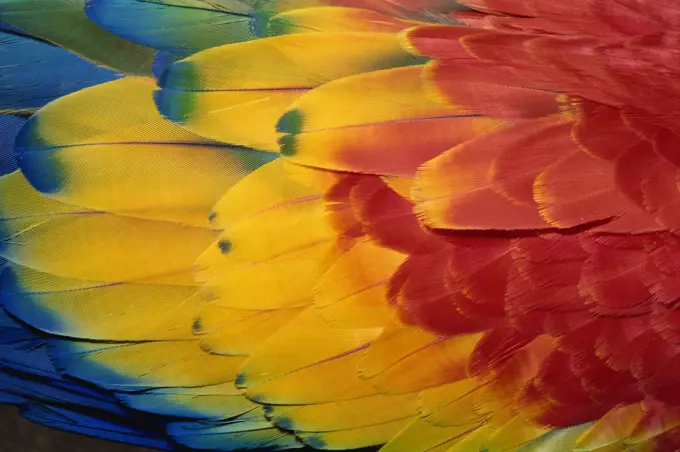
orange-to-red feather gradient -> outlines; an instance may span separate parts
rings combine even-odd
[[[17,404],[30,420],[88,435],[159,448],[228,451],[297,449],[349,450],[380,446],[383,452],[668,452],[680,450],[680,6],[675,0],[449,0],[265,0],[0,0],[0,228],[0,305],[0,401]]]

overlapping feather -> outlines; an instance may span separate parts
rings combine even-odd
[[[677,322],[669,301],[677,298],[677,177],[673,103],[657,95],[671,86],[666,72],[649,70],[657,87],[634,96],[628,88],[636,81],[613,58],[593,52],[593,43],[542,34],[588,33],[607,42],[672,25],[678,8],[662,1],[646,21],[634,1],[577,2],[589,12],[577,21],[566,7],[492,0],[464,2],[483,13],[453,13],[452,18],[485,28],[436,25],[408,29],[458,8],[438,2],[250,2],[186,0],[60,0],[55,4],[69,28],[45,20],[44,2],[0,1],[8,43],[34,46],[46,54],[40,65],[75,57],[36,38],[45,39],[131,77],[85,89],[48,104],[24,124],[14,146],[2,145],[3,166],[16,153],[20,172],[8,165],[0,181],[0,255],[10,261],[2,271],[0,333],[2,400],[22,404],[28,419],[92,435],[163,448],[180,445],[201,450],[316,448],[338,450],[382,445],[387,452],[551,450],[663,450],[676,440],[674,405]],[[77,60],[84,68],[69,75],[75,83],[95,84],[118,76]],[[26,97],[10,98],[4,111],[23,112],[42,105],[29,84]],[[3,115],[9,143],[23,119]],[[38,77],[38,89],[48,99],[64,94]],[[651,122],[638,116],[648,101],[656,101]],[[612,48],[627,58],[635,45]],[[654,40],[641,60],[654,61]],[[608,70],[588,73],[594,61]],[[564,49],[574,60],[563,59],[553,50]],[[587,22],[607,25],[593,32]]]

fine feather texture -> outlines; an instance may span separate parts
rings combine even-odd
[[[137,45],[99,28],[86,17],[84,9],[85,0],[40,0],[32,2],[21,0],[3,0],[0,4],[0,21],[6,22],[31,35],[52,42],[85,58],[126,74],[145,76],[151,74],[151,65],[153,57],[153,49]],[[60,20],[52,20],[56,16]]]
[[[420,60],[401,49],[395,33],[302,33],[277,36],[235,45],[218,47],[198,53],[169,67],[159,80],[162,90],[156,94],[156,102],[160,112],[166,117],[199,134],[224,142],[272,151],[278,151],[276,123],[290,104],[306,91],[331,80],[354,74],[392,67],[417,64]]]
[[[179,57],[184,57],[199,51],[224,44],[247,41],[255,38],[253,24],[254,20],[244,8],[238,9],[238,2],[233,2],[236,7],[230,10],[227,6],[200,1],[179,3],[158,1],[150,2],[135,0],[88,0],[85,9],[88,18],[101,27],[127,40]]]
[[[113,282],[137,281],[189,285],[194,284],[191,274],[194,258],[215,239],[216,233],[209,229],[186,226],[169,222],[134,219],[65,204],[43,197],[31,187],[19,171],[0,178],[2,201],[1,219],[2,243],[0,255],[21,265],[59,276],[98,281]],[[174,257],[157,261],[153,255],[157,253],[167,254],[168,247],[175,247]],[[80,260],[82,253],[91,255],[93,259],[87,262]],[[185,231],[184,240],[177,241],[175,237]],[[35,252],[37,248],[46,252]]]
[[[3,50],[0,59],[0,88],[3,92],[0,111],[30,112],[57,98],[86,87],[113,80],[121,76],[115,72],[98,66],[66,50],[0,24],[0,44]]]
[[[12,0],[0,14],[8,33],[45,39],[123,74],[148,75],[151,54],[155,79],[130,77],[81,90],[47,104],[26,122],[8,156],[18,156],[18,172],[7,157],[0,184],[1,255],[9,260],[0,277],[0,377],[3,399],[24,405],[29,419],[94,435],[155,446],[224,451],[302,448],[343,450],[382,445],[387,452],[672,451],[680,444],[678,381],[680,325],[676,302],[680,298],[678,153],[677,32],[680,10],[674,1],[612,0],[544,1],[468,0],[461,6],[432,1],[89,0],[57,2],[64,20],[51,22],[33,4]],[[21,120],[8,119],[3,142],[11,143]]]
[[[133,77],[97,86],[52,103],[30,119],[17,138],[15,147],[22,172],[36,188],[45,194],[61,201],[128,216],[165,220],[194,225],[205,225],[209,210],[225,189],[254,169],[275,157],[269,154],[218,144],[194,135],[166,121],[156,113],[152,99],[153,86]],[[117,196],[109,196],[112,185],[116,187]]]
[[[104,282],[59,277],[14,264],[4,269],[1,277],[2,289],[0,296],[4,308],[18,319],[27,319],[33,327],[52,334],[98,340],[122,340],[187,339],[192,337],[191,324],[186,320],[196,314],[202,304],[196,288],[187,286],[167,286],[148,284],[132,284]],[[165,313],[162,318],[155,317],[159,311]]]
[[[0,126],[3,131],[0,135],[0,176],[11,173],[18,168],[14,151],[14,142],[17,134],[25,122],[25,119],[19,116],[6,114],[2,114],[0,117]]]
[[[279,131],[289,134],[279,140],[282,152],[294,163],[336,170],[385,175],[412,177],[418,166],[447,149],[495,127],[499,121],[473,117],[458,108],[447,105],[428,96],[421,80],[423,73],[421,66],[413,66],[346,77],[326,84],[302,96],[281,118],[277,126]],[[329,101],[336,105],[332,112],[323,111]]]

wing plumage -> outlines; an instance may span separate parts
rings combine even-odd
[[[27,34],[50,42],[80,55],[86,59],[126,74],[144,76],[150,75],[154,53],[153,49],[138,45],[104,30],[88,19],[84,9],[87,0],[38,0],[28,2],[24,0],[1,0],[0,5],[0,20]]]
[[[675,302],[680,296],[678,189],[677,27],[680,8],[672,1],[580,0],[568,4],[544,1],[466,0],[462,2],[361,0],[60,0],[52,5],[62,22],[46,20],[45,1],[0,0],[2,65],[0,83],[12,93],[0,101],[0,256],[4,259],[0,283],[0,401],[19,404],[29,420],[85,434],[152,447],[226,451],[307,448],[342,451],[382,445],[384,452],[671,451],[680,445],[678,317]],[[39,72],[54,67],[56,80]]]
[[[0,43],[2,50],[0,57],[0,88],[3,94],[0,103],[0,111],[9,111],[29,113],[60,97],[87,87],[115,79],[121,77],[118,73],[90,62],[62,48],[39,39],[5,23],[0,20]]]

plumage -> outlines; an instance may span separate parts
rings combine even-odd
[[[53,43],[104,66],[127,74],[145,76],[151,75],[151,65],[154,53],[153,49],[132,43],[97,26],[86,17],[84,8],[87,0],[41,0],[30,2],[23,0],[3,0],[0,4],[0,21],[5,22],[26,33]]]
[[[0,176],[14,172],[18,167],[14,150],[14,142],[17,134],[26,121],[22,116],[7,114],[2,114],[0,117],[0,127],[2,127],[3,132],[0,136]]]
[[[1,216],[2,220],[0,256],[27,267],[59,276],[114,283],[119,282],[151,282],[187,285],[195,285],[191,275],[194,258],[215,239],[216,233],[209,229],[162,221],[144,220],[121,216],[67,204],[42,196],[28,184],[20,172],[15,172],[0,179],[2,202]],[[169,246],[176,249],[171,258],[156,261],[154,254],[167,252]],[[89,254],[93,258],[86,262],[79,259],[82,253]],[[176,233],[184,234],[184,240],[176,240]],[[34,252],[36,248],[47,252]]]
[[[119,78],[121,75],[109,69],[101,67],[64,49],[27,34],[18,29],[10,28],[0,21],[0,45],[2,45],[2,54],[0,58],[0,88],[3,94],[0,104],[0,111],[13,112],[31,112],[60,97],[87,87]]]
[[[155,339],[176,340],[192,338],[191,324],[186,321],[197,313],[202,303],[196,287],[186,286],[146,284],[133,284],[121,282],[105,282],[59,277],[14,264],[5,268],[1,276],[2,288],[0,296],[4,308],[16,318],[29,320],[33,327],[51,334],[97,340],[151,340]],[[156,317],[159,311],[164,313],[162,317]],[[106,323],[109,328],[103,328],[101,323]]]
[[[0,402],[18,404],[26,418],[57,428],[160,449],[221,451],[298,449],[347,450],[377,446],[388,452],[670,451],[680,449],[680,357],[679,183],[678,5],[669,0],[579,0],[572,2],[485,0],[265,0],[57,0],[0,0],[0,112]]]
[[[233,184],[249,172],[272,159],[272,155],[248,149],[225,146],[197,136],[162,119],[155,110],[152,98],[153,86],[142,79],[127,78],[115,82],[100,85],[52,103],[30,119],[17,138],[15,146],[22,173],[43,193],[61,201],[133,217],[168,220],[185,224],[205,225],[208,213],[225,188]],[[108,193],[114,184],[118,195],[112,198]],[[207,188],[213,183],[213,191]]]
[[[90,20],[102,28],[129,41],[158,50],[181,58],[202,50],[224,44],[247,41],[256,38],[253,25],[255,18],[248,15],[249,10],[237,2],[221,4],[197,0],[186,2],[160,1],[149,2],[136,0],[87,0],[85,9],[85,13]]]
[[[232,382],[228,382],[210,386],[157,388],[141,391],[116,393],[116,398],[125,406],[133,409],[150,413],[181,418],[202,420],[207,419],[219,419],[235,417],[257,410],[257,405],[245,398],[240,391],[235,388]]]
[[[160,91],[156,94],[156,102],[161,113],[166,117],[202,135],[229,143],[278,152],[276,123],[287,107],[303,93],[326,82],[350,75],[386,68],[417,64],[420,60],[400,48],[396,33],[365,32],[361,33],[331,32],[327,33],[296,33],[270,37],[254,41],[209,49],[173,64],[163,74],[159,80]],[[239,60],[240,64],[230,64]],[[221,67],[224,71],[214,71]]]
[[[277,126],[279,131],[287,134],[280,138],[281,152],[295,163],[334,170],[395,176],[412,177],[419,166],[442,151],[495,127],[498,121],[492,119],[472,117],[466,112],[429,97],[422,81],[424,74],[422,65],[373,72],[347,77],[326,84],[303,95],[281,118]],[[332,101],[335,107],[331,113],[323,107]],[[394,85],[399,88],[385,89]]]
[[[149,433],[151,425],[147,426],[147,431],[137,429],[134,424],[130,426],[124,419],[105,419],[85,413],[74,411],[67,408],[50,406],[37,403],[30,403],[25,405],[21,411],[22,416],[29,420],[46,426],[89,436],[101,437],[110,440],[148,447],[161,450],[172,450],[173,446],[161,433],[163,428],[158,426],[155,433]]]

